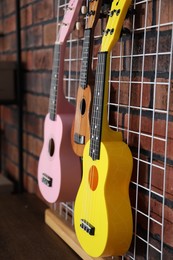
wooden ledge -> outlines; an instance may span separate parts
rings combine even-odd
[[[92,259],[99,260],[106,260],[113,259],[111,258],[113,257],[103,258],[93,258],[91,257],[87,254],[85,252],[81,247],[78,241],[73,228],[71,225],[60,216],[50,209],[46,209],[45,212],[45,223],[59,236],[78,254],[82,259],[87,260],[94,260]],[[112,258],[114,259],[118,259],[120,258]]]

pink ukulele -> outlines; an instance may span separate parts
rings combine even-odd
[[[73,29],[83,1],[81,0],[70,0],[56,39],[54,50],[54,57],[51,84],[49,106],[49,112],[45,118],[44,129],[44,141],[38,164],[38,184],[42,195],[46,201],[53,203],[57,201],[71,201],[75,198],[81,179],[81,166],[79,158],[74,153],[71,146],[71,127],[75,112],[75,108],[67,100],[64,95],[63,87],[64,65],[64,57],[67,38]]]

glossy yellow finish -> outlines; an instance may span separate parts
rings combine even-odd
[[[106,32],[102,38],[101,51],[102,52],[107,51],[111,51],[116,42],[119,40],[120,35],[123,23],[127,13],[129,7],[132,1],[130,0],[114,0],[112,3],[110,13],[118,10],[122,10],[121,11],[118,15],[114,13],[116,15],[109,16],[105,31],[113,29],[113,31],[111,34],[110,32],[106,34]]]
[[[133,160],[131,152],[127,144],[122,139],[122,133],[113,131],[109,127],[107,118],[108,90],[108,84],[110,56],[110,45],[107,50],[105,46],[100,49],[107,52],[107,56],[105,76],[105,85],[102,120],[102,127],[100,149],[100,156],[99,160],[94,160],[89,156],[90,142],[89,140],[85,146],[83,157],[83,178],[76,197],[74,211],[74,220],[76,235],[82,247],[90,256],[95,257],[116,255],[117,256],[125,254],[128,249],[129,249],[132,237],[132,232],[133,228],[131,207],[129,197],[129,185],[131,177],[133,164]],[[95,228],[94,235],[90,235],[82,228],[80,226],[82,218]],[[131,1],[124,1],[120,0],[119,4],[127,4],[126,13]],[[93,185],[91,184],[92,168],[95,172],[93,174],[94,178]],[[115,10],[115,5],[118,1],[114,0],[112,5]]]
[[[93,257],[116,255],[123,255],[128,249],[130,245],[132,237],[132,216],[131,207],[129,199],[129,186],[133,164],[132,154],[127,144],[122,141],[122,133],[113,131],[109,128],[107,120],[107,109],[108,87],[108,79],[106,78],[105,83],[105,89],[103,115],[102,134],[102,139],[100,153],[100,159],[93,161],[89,154],[90,141],[88,141],[84,149],[83,162],[83,177],[76,199],[74,213],[75,229],[77,237],[81,245],[86,252]],[[80,227],[80,222],[83,218],[95,227],[95,232],[94,237],[90,235]],[[90,184],[91,181],[89,177],[93,166],[97,169],[98,175],[98,181],[97,188],[93,191]],[[106,77],[108,77],[109,73],[109,60],[110,56],[108,53],[107,60],[107,66]]]
[[[127,145],[123,141],[109,142],[102,142],[101,147],[100,160],[93,161],[89,155],[89,148],[90,142],[89,140],[84,149],[83,164],[83,169],[84,169],[82,182],[78,192],[75,204],[75,230],[79,241],[84,250],[90,255],[94,257],[114,255],[123,255],[128,249],[130,245],[132,237],[132,217],[128,191],[132,168],[132,158],[131,153]],[[98,185],[96,190],[91,190],[89,183],[89,171],[92,166],[96,166],[98,173]],[[86,220],[95,227],[95,233],[93,236],[89,234],[80,227],[80,222],[81,218]]]

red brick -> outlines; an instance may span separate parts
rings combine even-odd
[[[166,177],[165,175],[166,179],[166,184],[165,182],[166,188],[166,197],[172,201],[173,201],[173,173],[172,175],[173,170],[173,166],[167,164],[166,169]]]
[[[52,65],[53,53],[52,49],[40,49],[42,50],[37,50],[33,51],[33,69],[43,69],[50,70],[52,69]]]
[[[14,106],[13,105],[12,109],[9,107],[5,106],[3,110],[3,119],[5,123],[12,125],[13,124],[17,124],[15,123],[19,121],[16,120],[18,120],[16,107]]]
[[[25,8],[21,10],[21,28],[25,27],[26,26],[32,25],[32,18],[33,20],[32,11],[32,6],[30,6],[32,5],[28,6]]]
[[[173,114],[172,111],[173,113],[173,80],[171,80],[170,83],[170,104],[169,108],[171,113],[169,114]],[[173,68],[173,63],[172,66]],[[172,70],[173,70],[173,69],[172,68]]]
[[[50,23],[52,24],[48,24],[44,25],[43,32],[43,41],[45,46],[52,45],[54,45],[56,38],[56,23]]]
[[[16,19],[15,15],[11,15],[13,16],[8,17],[4,20],[5,24],[4,29],[5,27],[5,33],[9,33],[15,31],[16,29]]]
[[[41,74],[42,78],[42,93],[49,95],[50,93],[51,78],[52,72],[46,72]]]
[[[5,125],[4,134],[4,138],[6,138],[11,144],[18,145],[18,133],[17,129],[6,124]]]
[[[25,79],[26,85],[25,87],[28,92],[33,92],[41,94],[48,95],[50,94],[51,76],[51,72],[30,72],[28,73],[29,72],[25,73]]]
[[[131,114],[130,116],[130,120],[129,129],[132,131],[138,132],[139,130],[139,119],[140,119],[138,115]],[[127,129],[128,125],[128,116],[126,113],[125,118],[125,126]]]
[[[42,118],[37,117],[35,114],[30,114],[26,113],[28,114],[24,114],[24,118],[23,123],[24,121],[23,128],[27,133],[34,134],[34,135],[39,137],[42,138],[43,136],[43,127],[44,119]]]
[[[2,38],[0,36],[0,53],[4,51],[4,42]],[[3,57],[1,53],[0,58],[0,60],[3,60]]]
[[[4,51],[11,51],[9,52],[14,51],[16,50],[16,33],[12,33],[14,34],[6,35],[3,39],[3,40]]]
[[[5,15],[12,13],[16,11],[16,4],[15,6],[16,2],[15,0],[7,0],[3,1],[4,3],[3,10],[4,14],[7,14]]]
[[[26,97],[26,108],[24,108],[28,111],[26,112],[34,113],[38,115],[42,115],[45,116],[48,112],[48,101],[49,101],[47,97],[41,96],[36,96],[31,94],[27,94]]]
[[[27,49],[29,47],[37,47],[42,46],[42,34],[43,34],[42,30],[42,26],[40,24],[39,26],[35,26],[30,28],[26,30],[26,38],[25,40]]]
[[[125,55],[124,52],[124,42],[117,42],[113,48],[112,51],[112,55],[111,70],[115,71],[119,71],[123,70],[124,66],[127,65],[127,59],[125,58],[116,58],[116,56],[120,56],[121,53],[122,56]]]
[[[34,157],[28,154],[24,153],[24,157],[23,155],[24,160],[23,161],[24,164],[23,168],[24,166],[24,171],[25,171],[29,174],[34,177],[37,177],[37,174],[38,162]]]
[[[18,148],[16,146],[12,145],[11,144],[6,142],[5,151],[6,156],[13,162],[16,164],[18,164],[19,160],[18,159]]]
[[[157,85],[156,86],[156,99],[155,108],[160,109],[167,110],[167,100],[168,86],[164,85],[165,84],[161,85],[159,84]],[[165,80],[163,79],[159,79],[159,81],[161,81],[165,82]]]
[[[172,18],[173,2],[170,0],[162,0],[161,3],[161,10],[162,15],[160,17],[160,23],[163,23],[161,24],[172,22]],[[159,10],[159,2],[157,2],[157,8],[156,12],[160,11]],[[163,13],[162,11],[163,9],[164,11]],[[165,27],[164,29],[166,29]]]
[[[129,103],[129,82],[128,84],[129,78],[127,77],[122,77],[121,80],[123,80],[119,83],[120,82],[112,82],[111,87],[111,94],[115,94],[113,95],[111,95],[111,101],[112,103],[116,103],[120,102],[118,103],[126,105]],[[119,94],[120,92],[120,95]],[[120,100],[119,98],[120,97]]]
[[[30,176],[26,174],[24,176],[24,187],[28,192],[32,194],[36,194],[37,188],[37,184],[35,180]]]
[[[155,222],[156,221],[150,220],[150,232],[161,239],[162,231],[162,226]],[[153,241],[151,242],[151,237],[150,239],[150,243],[152,243],[152,245],[156,246],[157,247],[160,249],[160,244],[158,241],[158,247],[155,241]],[[157,259],[156,257],[155,259]],[[160,257],[160,254],[159,255]]]
[[[112,58],[111,69],[114,71],[119,71],[123,70],[123,61],[124,63],[123,59],[118,58],[114,56]],[[127,59],[125,59],[125,62],[127,66]]]
[[[53,18],[54,16],[54,12],[53,14],[54,9],[54,5],[53,0],[43,0],[43,1],[33,4],[33,17],[34,23],[37,23],[42,21],[46,21]]]
[[[24,134],[23,143],[24,141],[23,145],[25,150],[31,154],[38,157],[40,156],[40,153],[42,148],[43,142],[39,139],[30,135],[26,134]]]
[[[164,158],[165,152],[165,141],[156,139],[153,139],[153,152],[157,154],[162,155]]]
[[[117,124],[120,128],[122,126],[122,122],[123,118],[122,119],[122,114],[120,114],[119,112],[118,117],[117,119],[117,113],[113,111],[110,112],[109,124],[112,126],[118,127],[117,126]],[[118,123],[117,121],[118,120]]]
[[[30,72],[29,73],[25,73],[25,74],[26,90],[30,92],[41,93],[43,93],[42,86],[42,73]]]
[[[28,4],[33,2],[33,0],[21,0],[20,3],[21,8],[23,6],[28,5]]]
[[[155,166],[152,166],[152,171],[151,186],[152,190],[162,195],[163,195],[163,194],[164,186],[163,188],[164,180],[164,170],[159,168]],[[159,166],[160,166],[164,167],[163,166],[161,163],[153,161],[153,163]]]
[[[0,19],[0,33],[3,33],[4,31],[4,26],[3,21],[4,20]]]
[[[151,26],[152,24],[152,2],[148,2],[142,4],[136,5],[136,13],[137,13],[135,17],[135,28],[143,28],[145,27],[145,23],[146,15],[145,15],[147,9],[147,25],[147,26]],[[146,8],[146,4],[148,3],[148,9]]]
[[[156,137],[165,138],[166,130],[166,121],[164,120],[159,119],[155,119],[154,124],[154,137]],[[152,137],[152,127],[153,123],[151,118],[146,117],[142,116],[144,117],[141,117],[141,132],[142,134],[146,134]],[[140,116],[132,114],[130,116],[130,125],[129,129],[133,131],[139,132],[139,124]],[[125,126],[127,129],[128,125],[128,119],[129,115],[127,113],[125,116]]]
[[[172,237],[173,231],[173,224],[170,222],[166,220],[165,219],[164,226],[164,243],[170,246],[171,247],[173,247],[173,241]],[[171,256],[170,260],[172,258]]]
[[[33,68],[33,51],[29,50],[31,51],[23,51],[21,56],[22,62],[27,70],[32,70]]]
[[[167,157],[172,160],[173,160],[173,139],[168,139],[167,142]]]

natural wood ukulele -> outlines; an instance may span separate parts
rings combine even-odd
[[[101,9],[102,0],[94,0],[89,2],[88,12],[86,18],[86,27],[84,33],[84,38],[82,56],[82,60],[80,76],[80,83],[78,89],[76,101],[76,110],[74,119],[71,132],[71,140],[73,149],[75,153],[79,156],[83,157],[83,151],[84,147],[90,136],[90,109],[92,97],[93,89],[93,81],[94,81],[91,69],[92,54],[93,46],[93,36],[95,27],[100,14],[100,7]]]
[[[68,201],[74,200],[81,178],[81,167],[79,158],[74,153],[71,146],[70,132],[75,110],[73,105],[69,103],[65,97],[63,89],[64,65],[64,57],[67,38],[73,29],[83,1],[81,0],[70,0],[58,33],[57,33],[54,51],[54,56],[49,103],[49,112],[45,118],[44,129],[44,141],[38,164],[38,182],[41,193],[48,202],[52,203],[58,200],[61,201]]]
[[[98,62],[96,72],[96,77],[92,110],[90,139],[87,143],[84,149],[83,160],[83,178],[75,201],[74,216],[75,229],[77,237],[82,247],[87,253],[93,257],[116,255],[123,255],[128,249],[130,245],[132,237],[132,215],[129,197],[129,185],[131,177],[133,161],[131,152],[127,144],[122,141],[122,133],[114,131],[110,129],[107,120],[108,84],[110,61],[110,52],[116,42],[119,38],[123,23],[130,4],[132,0],[113,0],[106,29],[102,40],[101,49],[98,55]]]

